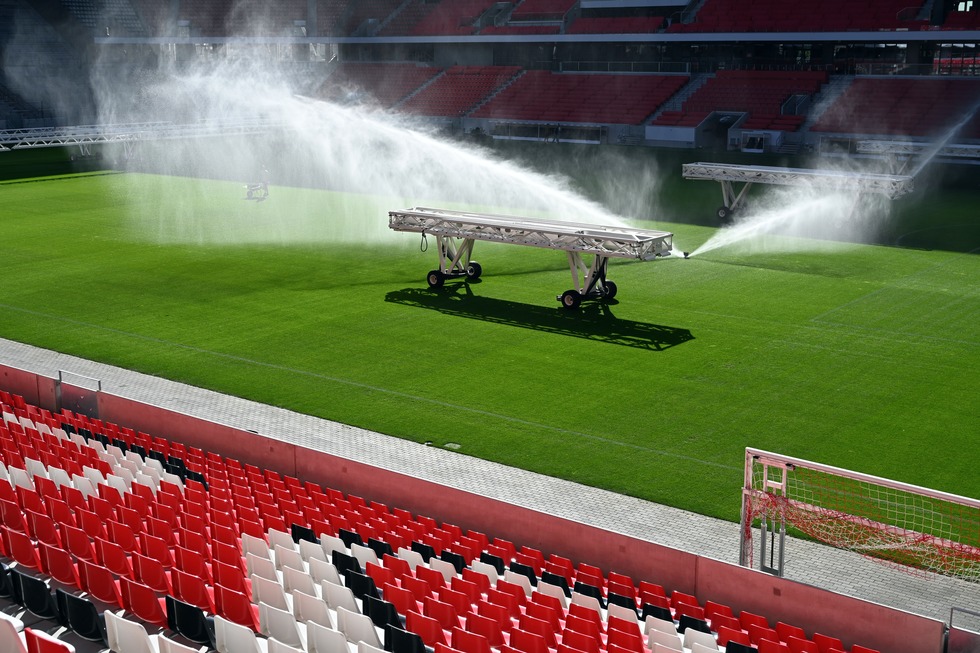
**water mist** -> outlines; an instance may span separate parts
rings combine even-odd
[[[744,214],[736,213],[734,224],[719,230],[706,242],[692,252],[691,257],[722,248],[738,254],[751,254],[808,251],[833,251],[848,247],[852,243],[873,243],[882,225],[889,215],[890,200],[881,195],[863,195],[837,191],[821,187],[796,186],[792,187],[767,187],[767,192],[756,198]]]
[[[421,205],[535,216],[599,224],[621,225],[625,222],[612,211],[574,191],[566,177],[542,174],[498,158],[484,147],[442,139],[418,121],[364,105],[346,106],[306,98],[276,70],[242,58],[179,73],[147,77],[136,94],[120,95],[108,89],[99,97],[103,114],[119,122],[134,112],[144,121],[158,119],[187,124],[199,121],[269,120],[283,126],[276,134],[218,139],[209,138],[143,142],[132,168],[190,177],[188,189],[184,197],[169,197],[159,207],[143,207],[133,218],[139,234],[162,241],[200,243],[404,242],[404,237],[387,230],[387,211]],[[214,197],[215,185],[201,180],[216,177],[244,183],[257,181],[267,175],[271,188],[270,198],[261,204],[243,201],[244,191],[231,190],[225,195]],[[325,201],[322,193],[282,192],[284,186],[328,189],[341,194]]]

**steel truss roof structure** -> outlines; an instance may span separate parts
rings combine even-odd
[[[389,211],[389,227],[394,231],[413,232],[437,237],[439,268],[430,272],[427,279],[430,287],[441,287],[446,278],[461,277],[476,279],[482,274],[482,267],[470,258],[475,240],[505,243],[566,251],[575,287],[558,298],[566,308],[575,309],[583,299],[611,299],[616,293],[616,284],[606,279],[607,262],[610,257],[650,260],[671,255],[673,233],[668,232],[501,215],[485,214],[419,207],[400,211]],[[585,265],[582,254],[595,256],[591,266]]]
[[[99,125],[16,129],[0,131],[0,151],[48,147],[78,146],[85,147],[95,144],[108,143],[127,143],[136,141],[190,138],[210,136],[239,135],[265,133],[279,125],[267,120],[247,121],[213,121],[185,124],[178,124],[161,122],[112,125]]]

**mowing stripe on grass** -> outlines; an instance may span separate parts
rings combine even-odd
[[[561,434],[623,447],[665,457],[669,457],[727,470],[741,471],[741,467],[729,465],[686,455],[625,442],[606,437],[558,427],[551,425],[452,403],[319,373],[202,348],[95,324],[62,316],[0,303],[0,308],[25,314],[168,346],[255,366],[266,368],[371,391],[479,415]]]

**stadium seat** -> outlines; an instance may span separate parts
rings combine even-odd
[[[826,653],[833,648],[844,650],[843,644],[839,638],[834,637],[815,632],[811,640],[817,646],[819,653]]]
[[[342,585],[342,580],[339,571],[332,563],[313,557],[309,558],[309,572],[315,583],[319,585],[325,580],[335,585]]]
[[[486,639],[490,646],[499,647],[505,643],[504,631],[500,623],[491,618],[478,614],[469,614],[466,619],[465,630],[470,633],[480,635]],[[509,616],[507,616],[507,631],[510,630]]]
[[[25,642],[22,640],[17,628],[15,619],[3,613],[0,617],[0,650],[11,653],[27,653]],[[23,628],[22,622],[20,627]]]
[[[426,649],[423,640],[419,635],[394,626],[388,626],[385,630],[385,650],[394,653],[425,653]],[[440,643],[435,648],[436,651],[451,651],[450,647]]]
[[[40,571],[42,567],[37,549],[29,536],[24,532],[5,526],[2,528],[3,548],[9,557],[16,561],[19,565],[33,570]]]
[[[259,611],[259,618],[260,628],[259,632],[267,637],[275,639],[289,646],[296,647],[306,651],[307,646],[306,628],[301,629],[294,615],[290,612],[278,609],[263,602],[258,603]]]
[[[589,635],[572,630],[565,629],[562,635],[561,644],[581,653],[599,653],[600,649],[600,640]]]
[[[163,634],[159,634],[157,641],[159,648],[159,653],[200,653],[199,649],[190,647],[175,641]]]
[[[144,622],[163,627],[168,623],[165,603],[164,599],[159,597],[153,588],[125,577],[120,577],[120,591],[123,608],[131,613]]]
[[[672,634],[658,630],[651,630],[648,634],[648,642],[651,647],[656,644],[666,647],[672,650],[681,651],[684,647],[680,636],[676,633]]]
[[[24,633],[26,642],[26,646],[28,653],[75,653],[75,647],[68,643],[61,641],[42,631],[29,628],[25,628]]]
[[[204,611],[198,607],[171,597],[165,597],[167,612],[168,627],[183,637],[197,644],[208,644],[214,647],[214,631],[213,620],[205,615]]]
[[[433,647],[440,642],[445,645],[450,644],[440,623],[435,619],[413,611],[406,613],[406,629],[419,635],[427,647]]]
[[[786,643],[769,640],[763,640],[758,643],[757,648],[760,653],[792,653],[790,648]]]
[[[387,601],[368,595],[362,599],[363,613],[368,616],[377,627],[383,630],[388,625],[392,625],[396,627],[403,627],[397,610],[393,604]]]
[[[267,653],[267,645],[260,647],[260,642],[265,645],[265,641],[256,637],[255,631],[248,627],[229,620],[219,615],[214,616],[214,630],[215,648],[218,653]]]
[[[63,611],[62,618],[69,628],[77,635],[85,640],[97,642],[106,643],[106,631],[101,608],[87,598],[57,590],[58,602]]]
[[[351,612],[359,612],[360,609],[353,594],[349,588],[324,580],[321,583],[322,593],[322,597],[329,607],[336,611],[343,608]]]
[[[153,653],[161,649],[157,637],[148,634],[143,624],[126,619],[107,609],[104,614],[107,644],[114,653]]]
[[[56,546],[39,543],[38,548],[42,565],[46,574],[58,582],[80,590],[80,581],[77,568],[70,553]]]
[[[349,653],[349,649],[347,641],[343,633],[331,628],[326,627],[314,622],[308,622],[307,626],[308,630],[308,648],[309,653]]]
[[[814,641],[796,637],[794,636],[790,636],[785,643],[786,643],[791,653],[819,653],[819,645]],[[776,642],[776,638],[771,638]]]
[[[56,604],[50,589],[42,578],[30,575],[15,568],[9,570],[8,575],[17,601],[33,615],[42,619],[54,619],[57,615]]]
[[[467,632],[462,629],[457,628],[452,630],[451,635],[451,647],[463,653],[491,653],[491,648],[487,639],[481,635]]]

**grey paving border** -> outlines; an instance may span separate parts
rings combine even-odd
[[[733,523],[482,460],[254,402],[11,341],[0,338],[0,362],[56,379],[60,370],[99,379],[106,392],[243,429],[250,429],[269,437],[406,474],[723,561],[738,562],[738,525]],[[793,580],[948,622],[952,606],[980,612],[980,585],[930,574],[913,575],[851,553],[804,541],[790,539],[786,548],[786,576]]]

